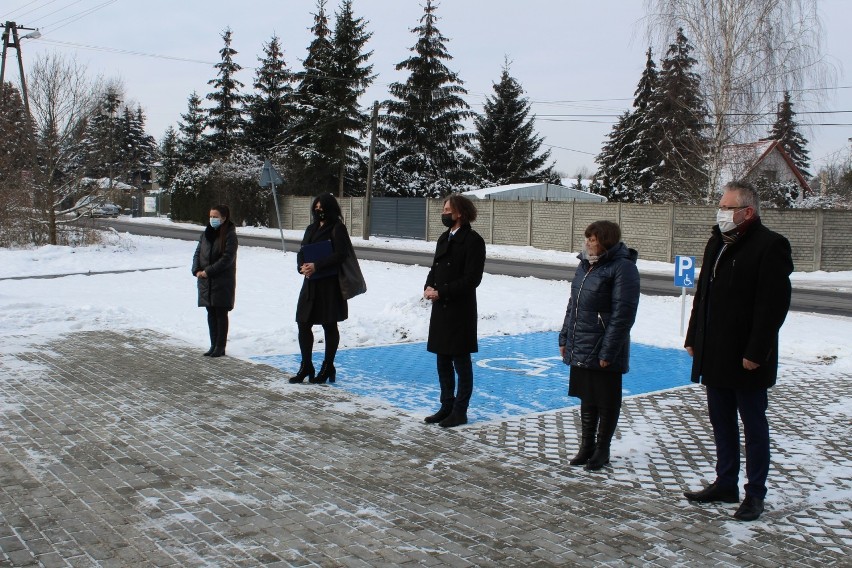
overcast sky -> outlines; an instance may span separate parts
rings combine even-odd
[[[449,40],[446,47],[454,59],[447,64],[465,83],[471,108],[478,113],[499,77],[506,56],[511,62],[511,73],[520,82],[533,105],[537,128],[551,149],[558,171],[573,177],[581,167],[594,171],[594,158],[617,116],[629,107],[645,61],[644,4],[641,0],[560,1],[556,0],[445,0],[437,4],[438,28]],[[211,0],[4,0],[0,6],[0,22],[11,20],[22,26],[42,28],[42,38],[22,40],[25,67],[46,50],[77,57],[95,75],[122,79],[129,100],[139,102],[147,114],[147,130],[159,140],[169,125],[176,125],[192,91],[207,95],[222,44],[221,33],[229,25],[233,32],[232,47],[239,52],[234,60],[245,68],[237,77],[250,89],[263,44],[274,34],[280,38],[289,68],[299,71],[309,43],[315,0],[249,0],[242,2]],[[388,99],[387,84],[406,79],[393,66],[408,57],[416,38],[409,30],[418,24],[424,0],[354,0],[355,15],[368,19],[376,80],[362,104]],[[847,111],[839,114],[799,115],[800,122],[852,124],[852,35],[845,29],[852,20],[852,2],[845,0],[819,0],[826,33],[826,53],[839,69],[837,88],[829,92],[820,110]],[[819,126],[805,130],[814,172],[833,154],[849,151],[852,126]],[[17,67],[12,49],[7,57],[7,80],[17,81]],[[330,0],[326,8],[332,15],[339,5]]]

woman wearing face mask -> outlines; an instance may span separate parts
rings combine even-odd
[[[477,302],[476,289],[482,280],[486,253],[485,240],[470,226],[477,218],[477,209],[470,199],[460,195],[452,195],[445,199],[441,219],[447,230],[438,238],[433,264],[425,282],[423,297],[432,303],[427,350],[436,354],[437,369],[440,391],[440,409],[423,420],[428,424],[436,423],[443,428],[456,427],[467,423],[467,412],[473,389],[473,373],[471,353],[477,352]]]
[[[289,379],[289,383],[302,383],[306,377],[312,383],[335,382],[336,376],[334,361],[340,338],[338,322],[348,319],[348,303],[343,297],[337,275],[338,270],[352,248],[347,229],[344,225],[340,206],[332,194],[326,193],[315,198],[311,204],[312,223],[307,227],[302,240],[302,248],[297,256],[297,266],[304,279],[297,305],[296,316],[298,327],[298,338],[301,356],[301,364],[297,374]],[[312,361],[312,352],[314,341],[312,325],[321,325],[324,332],[324,360],[317,374]],[[307,262],[305,246],[331,240],[330,254]]]
[[[204,356],[219,357],[225,355],[229,323],[228,312],[233,309],[235,301],[236,275],[236,262],[238,243],[235,226],[230,219],[230,211],[228,205],[216,205],[209,212],[209,224],[201,236],[193,258],[192,273],[197,279],[198,295],[198,307],[206,307],[210,339],[210,348]]]
[[[579,453],[569,461],[571,465],[585,465],[586,470],[598,470],[609,463],[611,442],[619,417],[622,400],[622,375],[628,371],[629,365],[630,330],[635,320],[639,299],[640,278],[636,264],[638,253],[621,242],[621,231],[616,223],[609,221],[596,221],[585,229],[585,249],[579,256],[580,262],[571,285],[571,292],[563,325],[558,337],[560,353],[565,363],[570,366],[569,396],[581,398],[581,427]]]

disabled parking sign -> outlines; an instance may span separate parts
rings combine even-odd
[[[687,288],[693,288],[695,285],[694,281],[695,277],[695,256],[675,256],[675,264],[674,285],[678,287]]]

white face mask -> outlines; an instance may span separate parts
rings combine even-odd
[[[213,229],[218,229],[222,222],[221,218],[214,217],[210,217],[209,221],[210,225]]]
[[[734,218],[735,210],[725,210],[719,209],[717,212],[716,218],[720,231],[724,233],[733,230],[739,225],[734,222]]]

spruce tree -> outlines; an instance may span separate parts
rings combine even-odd
[[[612,201],[633,202],[642,202],[647,201],[660,159],[656,144],[651,135],[653,124],[648,118],[648,110],[652,103],[659,79],[650,47],[646,53],[646,64],[634,94],[632,110],[623,114],[613,127],[596,161],[600,166],[600,174],[603,193]]]
[[[332,94],[338,114],[333,124],[337,132],[337,149],[334,157],[337,164],[338,190],[341,197],[346,193],[351,194],[357,193],[354,184],[357,174],[358,152],[364,149],[361,140],[369,125],[369,115],[363,111],[358,102],[361,96],[373,81],[372,65],[367,63],[373,51],[365,52],[365,46],[373,34],[366,31],[367,22],[362,18],[356,18],[353,12],[351,0],[343,0],[340,10],[336,15],[336,23],[332,41],[333,47],[332,56],[335,78],[331,83]]]
[[[805,178],[812,176],[809,171],[810,163],[807,147],[808,142],[799,130],[799,126],[795,119],[795,114],[789,91],[785,91],[782,102],[778,106],[775,122],[770,132],[769,139],[781,141],[781,145],[790,157]]]
[[[122,126],[121,138],[122,142],[121,163],[125,181],[130,184],[137,185],[150,182],[150,169],[156,160],[158,151],[155,139],[145,132],[145,117],[140,105],[133,111],[125,106],[121,122]]]
[[[707,164],[709,149],[709,116],[700,86],[700,76],[694,71],[697,61],[689,54],[694,50],[682,30],[678,29],[675,41],[671,44],[663,61],[657,90],[647,118],[652,127],[653,140],[659,150],[661,161],[649,201],[660,202],[698,203],[703,201],[709,179]]]
[[[178,126],[180,133],[178,139],[178,154],[181,165],[186,166],[192,166],[206,160],[208,155],[207,139],[204,135],[207,123],[204,109],[201,106],[202,100],[195,91],[189,96],[187,112],[181,115],[181,121]]]
[[[444,62],[452,59],[446,48],[447,38],[442,35],[436,26],[435,4],[431,0],[427,0],[419,25],[411,30],[417,35],[416,44],[410,49],[414,55],[396,65],[396,69],[409,71],[409,76],[405,83],[396,82],[390,85],[390,94],[395,98],[384,102],[386,114],[383,118],[380,133],[385,149],[378,157],[377,180],[387,194],[403,196],[438,197],[461,188],[470,181],[469,158],[462,152],[472,137],[464,132],[464,121],[473,117],[468,105],[460,96],[467,94],[458,75],[448,69]]]
[[[225,155],[235,148],[243,129],[242,106],[243,98],[239,91],[244,85],[234,76],[243,68],[232,59],[238,52],[231,47],[231,28],[226,28],[222,35],[224,45],[220,52],[221,61],[213,66],[218,70],[217,77],[207,82],[213,87],[213,91],[207,95],[207,99],[213,101],[214,105],[208,111],[208,119],[207,124],[210,129],[208,136],[210,148],[214,155]]]
[[[294,122],[289,136],[290,166],[288,185],[295,194],[309,195],[326,192],[334,192],[337,188],[337,163],[338,133],[334,123],[340,117],[333,98],[335,72],[333,54],[334,49],[325,6],[326,0],[318,0],[311,31],[314,37],[308,48],[308,54],[303,63],[303,70],[297,74],[298,85],[295,91]]]
[[[508,61],[503,66],[500,82],[493,85],[495,94],[486,98],[483,114],[474,119],[475,128],[474,143],[470,151],[478,184],[483,187],[528,182],[548,182],[553,176],[552,165],[546,165],[550,157],[550,150],[539,153],[544,140],[535,133],[534,117],[529,117],[530,104],[517,80],[510,75]]]
[[[164,135],[159,148],[160,160],[161,166],[158,173],[157,181],[161,188],[170,190],[180,167],[179,146],[178,135],[174,127],[169,126]]]
[[[116,177],[122,173],[121,163],[124,149],[122,117],[120,115],[122,95],[118,87],[112,85],[107,87],[99,100],[95,111],[86,123],[84,136],[77,154],[78,158],[77,165],[82,167],[87,176],[95,178],[110,178],[110,185]]]
[[[247,120],[245,125],[244,140],[247,146],[261,156],[271,157],[276,147],[284,141],[284,136],[290,125],[290,105],[293,92],[292,86],[293,76],[285,63],[284,56],[278,37],[273,35],[270,41],[263,45],[264,57],[259,59],[260,65],[256,71],[254,86],[255,94],[246,97],[246,108]]]

